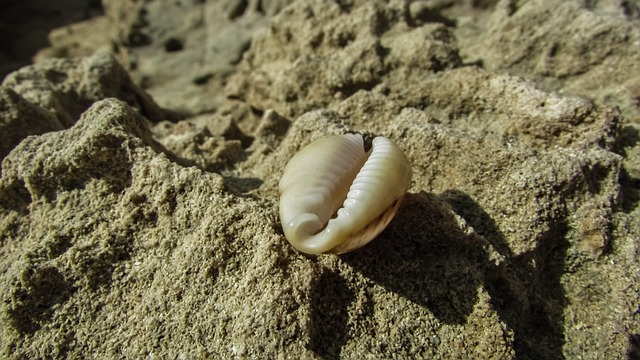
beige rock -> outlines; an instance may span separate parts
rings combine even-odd
[[[633,358],[639,354],[640,250],[640,148],[633,104],[638,7],[613,1],[563,2],[557,11],[549,11],[553,1],[393,1],[297,1],[286,7],[282,1],[180,1],[129,2],[104,1],[113,29],[114,47],[132,75],[174,114],[160,110],[112,57],[103,53],[80,59],[46,60],[10,75],[0,89],[0,139],[4,155],[0,183],[0,358],[79,358],[92,354],[100,358],[497,358]],[[322,136],[352,131],[361,133],[367,142],[379,134],[393,139],[411,159],[414,176],[408,195],[391,225],[365,248],[343,256],[298,254],[284,239],[277,215],[278,181],[286,163],[301,147]]]

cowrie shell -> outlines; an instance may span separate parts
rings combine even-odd
[[[360,248],[377,236],[389,223],[397,211],[408,188],[412,174],[411,167],[406,157],[396,144],[384,137],[375,137],[370,152],[364,152],[363,137],[357,133],[326,137],[316,141],[305,147],[288,162],[279,183],[280,198],[279,211],[282,225],[286,239],[299,251],[310,254],[325,253],[343,253]]]

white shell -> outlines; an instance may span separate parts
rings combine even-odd
[[[406,156],[391,140],[383,137],[375,137],[370,153],[365,153],[362,136],[358,134],[345,134],[321,139],[307,146],[292,158],[286,166],[279,184],[280,196],[280,218],[286,238],[299,251],[312,254],[329,252],[342,253],[357,249],[371,241],[387,226],[397,211],[410,183],[412,172]]]

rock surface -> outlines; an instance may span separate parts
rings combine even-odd
[[[557,3],[550,0],[470,2],[442,1],[165,1],[137,2],[103,0],[105,15],[53,32],[52,47],[40,50],[36,63],[8,75],[0,87],[0,295],[0,353],[3,358],[75,358],[93,354],[99,358],[523,358],[637,358],[640,354],[640,164],[638,86],[640,10],[636,3],[611,1]],[[284,238],[278,216],[278,180],[287,161],[303,146],[324,135],[359,131],[368,141],[380,134],[391,138],[406,152],[415,173],[407,198],[389,227],[372,243],[352,254],[308,256],[295,251]],[[101,41],[90,35],[91,23],[110,29]],[[50,59],[60,55],[81,55],[89,49],[102,49],[84,58]]]

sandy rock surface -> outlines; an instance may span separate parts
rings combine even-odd
[[[34,64],[6,75],[0,87],[0,358],[362,358],[633,359],[640,357],[640,61],[640,4],[632,1],[428,1],[140,1],[102,0],[102,15],[77,18],[78,5],[69,0],[70,24],[50,32],[50,47],[38,49]],[[288,160],[305,145],[326,135],[358,131],[369,141],[378,134],[392,138],[407,155],[415,176],[397,216],[379,237],[360,250],[342,255],[307,255],[297,252],[284,238],[278,214],[278,181]],[[6,56],[1,68],[9,69],[19,61]],[[0,16],[2,27],[16,26]]]

